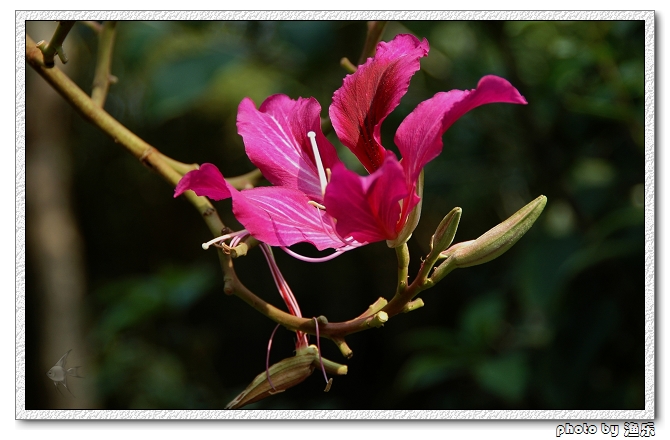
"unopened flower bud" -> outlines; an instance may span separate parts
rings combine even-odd
[[[295,356],[284,359],[270,367],[268,371],[264,371],[256,376],[249,386],[226,406],[226,409],[237,409],[265,398],[273,394],[279,393],[300,383],[310,376],[318,363],[318,350],[313,346],[309,346],[297,351]],[[268,375],[271,377],[272,386],[268,380]]]
[[[456,207],[447,214],[440,223],[434,234],[431,238],[431,254],[433,251],[442,252],[452,243],[457,230],[462,212],[462,208]]]
[[[226,406],[226,409],[238,409],[249,404],[256,402],[277,393],[282,392],[302,382],[313,373],[314,369],[322,365],[326,372],[337,375],[346,375],[348,371],[347,366],[320,357],[318,348],[314,345],[297,349],[295,356],[283,360],[271,366],[268,370],[258,374],[248,387]],[[325,391],[330,388],[330,381]],[[271,383],[267,380],[269,375]]]
[[[442,254],[451,260],[453,265],[460,268],[472,266],[485,263],[494,259],[501,255],[509,249],[530,229],[545,207],[547,199],[543,194],[522,208],[510,217],[475,240],[457,244],[446,250]]]

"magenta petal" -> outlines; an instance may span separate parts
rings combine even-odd
[[[359,242],[372,242],[392,239],[397,236],[397,230],[401,209],[399,201],[408,196],[408,192],[402,167],[393,154],[389,153],[380,168],[369,176],[362,177],[339,164],[332,170],[331,180],[326,191],[325,201],[327,212],[337,220],[336,229],[339,235],[343,237],[351,236]]]
[[[339,162],[335,149],[322,133],[320,126],[320,105],[314,98],[293,100],[284,95],[274,95],[265,100],[258,110],[248,97],[243,100],[238,109],[237,124],[239,134],[243,137],[247,154],[252,161],[272,184],[300,190],[317,202],[322,202],[321,189],[316,166],[310,141],[307,135],[309,131],[315,131],[317,145],[325,168],[332,168],[335,163]]]
[[[175,189],[174,197],[177,197],[187,190],[193,190],[199,196],[205,196],[215,200],[221,200],[231,197],[231,193],[228,184],[217,167],[212,164],[204,163],[196,170],[191,171],[184,175],[177,185]]]
[[[309,198],[298,190],[282,187],[260,187],[242,191],[231,190],[233,201],[233,214],[255,238],[272,246],[289,246],[301,242],[309,242],[320,250],[343,247],[345,243],[339,239],[332,228],[330,219],[324,211],[308,204]]]
[[[419,104],[415,110],[406,117],[397,130],[395,137],[395,142],[401,153],[409,182],[415,182],[422,168],[430,161],[439,155],[443,147],[442,136],[447,129],[458,119],[468,111],[483,104],[494,103],[528,104],[525,99],[507,80],[496,76],[490,75],[484,77],[480,80],[476,89],[467,91],[455,90],[438,93],[433,97]]]
[[[380,167],[385,157],[385,149],[381,146],[380,131],[381,123],[396,106],[409,87],[410,79],[420,67],[419,59],[428,53],[428,43],[425,39],[421,42],[413,35],[399,35],[390,42],[380,42],[375,56],[359,67],[355,73],[345,77],[343,86],[335,92],[329,112],[333,127],[342,143],[354,153],[368,171],[372,172]]]

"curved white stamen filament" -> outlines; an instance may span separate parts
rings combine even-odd
[[[235,237],[247,235],[250,233],[245,229],[242,230],[223,235],[215,238],[207,242],[202,244],[202,249],[206,250],[213,244],[215,244],[226,240]]]
[[[268,343],[266,358],[266,377],[269,383],[269,384],[273,390],[277,390],[274,386],[270,377],[269,370],[269,364],[270,352],[274,336],[277,330],[280,326],[280,324],[277,324],[272,333]]]
[[[298,254],[286,247],[279,247],[288,254],[295,258],[306,262],[317,263],[329,261],[343,254],[345,250],[337,250],[332,254],[322,257],[308,257]]]
[[[328,391],[330,388],[330,382],[326,374],[325,367],[323,363],[320,346],[319,324],[318,319],[314,317],[313,319],[315,324],[316,335],[317,341],[317,346],[319,354],[319,359],[322,371],[327,384],[328,384],[325,391]]]
[[[325,191],[327,184],[326,174],[324,168],[317,145],[315,140],[316,134],[314,131],[311,131],[306,134],[310,139],[311,144],[316,164],[321,187],[322,196],[325,195]]]

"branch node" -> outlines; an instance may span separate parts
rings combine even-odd
[[[69,61],[62,47],[63,46],[60,46],[55,48],[56,53],[63,64],[65,64]]]
[[[336,344],[340,351],[343,356],[348,359],[352,358],[353,354],[353,352],[347,344],[344,339],[340,338],[334,338],[332,339],[335,344]]]
[[[241,242],[240,244],[234,247],[230,248],[228,252],[232,259],[233,258],[237,258],[246,255],[249,249],[249,247],[245,242]]]
[[[224,276],[224,293],[227,295],[231,295],[235,293],[234,282],[234,281],[233,277],[228,276]]]
[[[368,321],[367,325],[370,327],[381,327],[387,322],[389,317],[387,313],[383,311],[378,311],[372,318],[372,320]]]
[[[420,298],[406,304],[403,308],[402,311],[403,313],[407,313],[411,311],[415,310],[424,306],[424,302]]]
[[[365,318],[370,316],[379,311],[384,307],[385,307],[388,302],[385,298],[381,297],[380,296],[374,303],[369,306],[367,310],[357,317],[356,319]]]
[[[36,46],[42,52],[44,65],[49,68],[51,68],[55,66],[54,57],[57,54],[63,64],[67,63],[68,60],[62,48],[62,44],[75,22],[76,21],[59,21],[55,31],[49,43],[44,40],[39,41]]]
[[[139,160],[141,163],[149,168],[153,168],[152,164],[148,161],[148,157],[157,150],[153,147],[149,147],[143,152],[139,158]]]

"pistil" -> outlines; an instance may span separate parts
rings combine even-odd
[[[321,188],[322,196],[325,195],[325,191],[327,184],[327,180],[325,171],[315,139],[317,133],[311,131],[306,134],[310,139],[311,144],[317,168]]]

